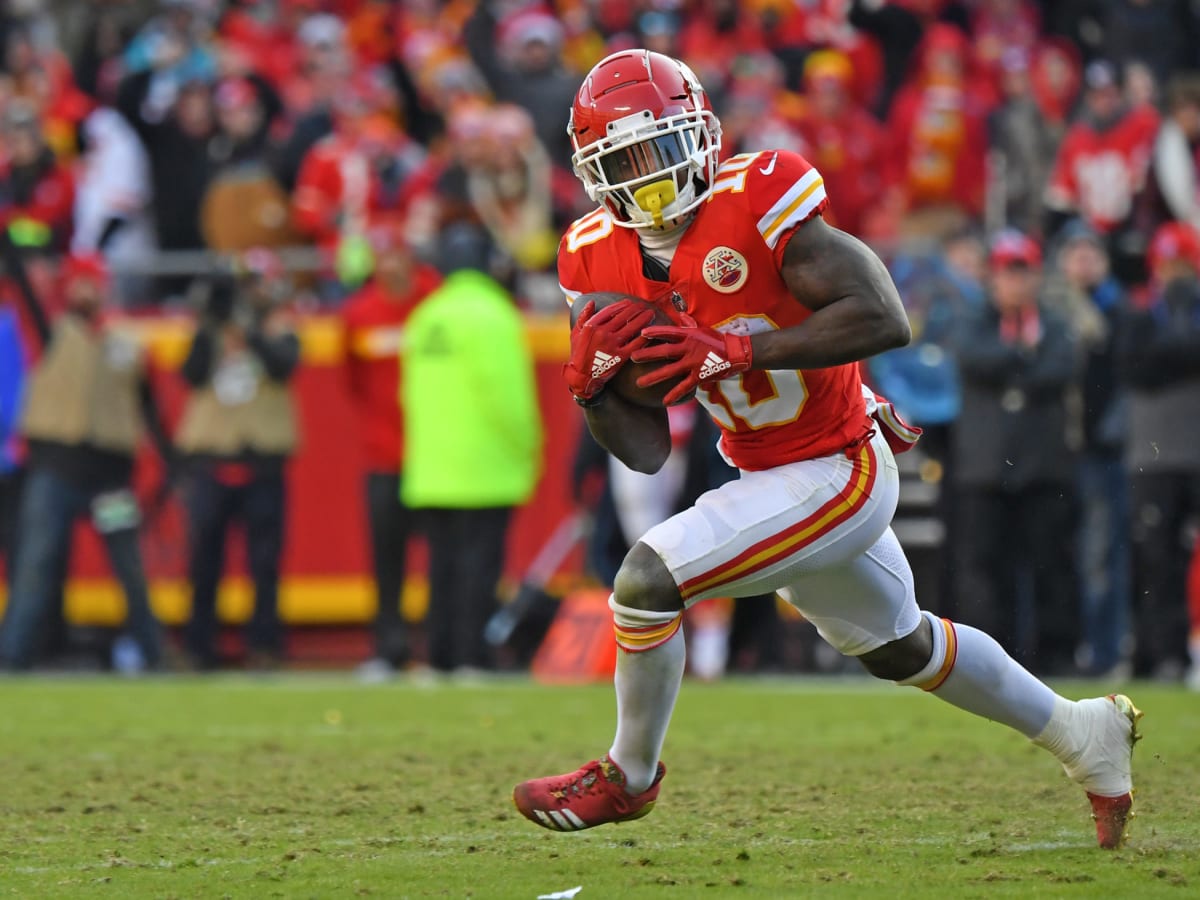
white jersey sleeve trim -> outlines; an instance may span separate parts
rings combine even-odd
[[[559,285],[560,289],[564,295],[568,306],[573,306],[574,301],[584,292],[579,291],[573,291],[568,289],[560,283]]]
[[[782,235],[786,233],[790,227],[807,219],[824,202],[826,195],[822,177],[816,169],[811,169],[797,181],[791,187],[758,222],[758,229],[769,248],[774,249]]]

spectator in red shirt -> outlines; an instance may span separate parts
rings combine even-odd
[[[413,529],[411,513],[400,503],[400,481],[402,469],[403,426],[400,405],[400,379],[399,358],[405,320],[418,303],[439,285],[441,278],[435,269],[415,261],[398,228],[385,228],[374,231],[372,241],[377,263],[374,277],[347,301],[343,314],[347,384],[362,425],[362,439],[366,467],[365,490],[377,595],[374,658],[363,666],[363,676],[381,677],[407,663],[410,651],[399,605],[405,574],[405,544]]]
[[[867,110],[856,103],[853,97],[853,70],[850,60],[839,51],[825,50],[810,54],[804,68],[804,87],[809,103],[800,123],[800,131],[808,147],[808,158],[824,177],[827,191],[834,200],[832,215],[838,227],[855,234],[862,234],[871,208],[877,206],[884,186],[882,178],[886,157],[886,138],[882,126]]]
[[[1072,215],[1080,215],[1089,226],[1107,237],[1115,275],[1126,284],[1143,280],[1144,239],[1138,236],[1133,220],[1137,201],[1145,186],[1152,149],[1159,124],[1158,114],[1150,107],[1129,108],[1124,103],[1114,66],[1099,60],[1088,65],[1085,74],[1084,112],[1071,127],[1061,143],[1047,190],[1046,203],[1050,212],[1046,233],[1053,235]]]
[[[978,217],[983,211],[987,141],[985,117],[987,110],[986,86],[972,81],[967,68],[968,39],[958,28],[937,23],[928,29],[920,47],[913,79],[897,93],[887,127],[894,146],[891,154],[892,180],[900,189],[909,224],[916,229],[937,236],[962,227],[964,217]]]

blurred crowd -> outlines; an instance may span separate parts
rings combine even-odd
[[[767,147],[799,150],[825,175],[834,223],[870,241],[890,265],[914,322],[914,346],[870,362],[876,386],[928,432],[924,443],[949,534],[944,595],[962,621],[980,620],[1036,669],[1183,677],[1188,661],[1187,583],[1200,509],[1200,15],[1190,0],[634,0],[482,0],[97,0],[8,0],[0,4],[0,244],[5,260],[0,330],[0,472],[63,466],[55,442],[87,441],[48,414],[23,423],[4,393],[41,354],[64,311],[96,304],[86,283],[102,286],[105,323],[118,313],[182,312],[199,324],[183,375],[194,391],[218,394],[204,418],[285,389],[297,361],[294,316],[314,307],[343,312],[348,330],[393,328],[450,273],[446,247],[457,247],[489,284],[458,283],[485,305],[493,282],[523,310],[561,309],[553,258],[562,228],[590,206],[570,170],[565,118],[582,73],[607,52],[640,45],[685,59],[708,88],[723,125],[725,154]],[[160,439],[164,459],[199,458],[210,507],[193,506],[192,581],[205,609],[220,569],[222,527],[235,514],[259,522],[257,647],[278,653],[278,623],[271,618],[284,506],[278,475],[296,440],[286,420],[250,415],[223,448],[195,445],[209,425]],[[402,576],[384,553],[412,527],[389,503],[400,491],[401,424],[396,410],[373,439],[368,497],[383,594]],[[95,506],[129,475],[119,466],[79,495],[53,494],[62,509],[109,523],[108,536],[137,525],[120,503]],[[510,509],[528,495],[529,473],[510,461],[514,488],[503,497],[409,499],[439,509]],[[507,519],[468,516],[467,532],[488,537],[472,570],[486,581]],[[481,609],[437,622],[438,646],[470,645]],[[40,598],[64,564],[48,544],[23,590]],[[122,415],[153,408],[133,356]],[[396,663],[406,657],[395,625],[380,625],[379,655]],[[363,369],[354,389],[377,408],[390,389]],[[206,661],[213,622],[202,618],[191,628],[192,653]],[[368,335],[346,352],[395,365]],[[138,569],[121,546],[106,537],[117,573]],[[137,638],[153,660],[153,623],[142,619]],[[461,516],[440,522],[447,541],[462,540]],[[133,610],[144,587],[122,575]],[[436,560],[442,583],[451,586],[454,564]],[[537,447],[535,421],[528,421],[523,446]],[[484,650],[473,649],[462,664],[483,665]],[[105,452],[126,452],[124,433]]]

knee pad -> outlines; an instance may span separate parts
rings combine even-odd
[[[616,602],[615,595],[610,595],[609,606],[613,613],[615,638],[618,645],[624,651],[633,653],[647,651],[666,643],[679,631],[682,621],[682,610],[667,611],[644,610],[621,605]]]
[[[908,678],[895,682],[903,686],[915,686],[925,691],[932,691],[937,689],[949,675],[954,665],[957,653],[957,637],[951,620],[941,618],[930,612],[922,610],[922,617],[930,622],[931,627],[933,650],[929,661],[924,668]]]

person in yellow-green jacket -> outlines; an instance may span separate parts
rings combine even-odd
[[[408,507],[420,510],[430,551],[429,664],[437,671],[488,669],[494,663],[482,633],[497,605],[496,586],[503,568],[506,535],[514,508],[531,498],[541,471],[542,431],[532,356],[527,343],[523,318],[505,287],[488,274],[492,250],[484,233],[470,226],[456,226],[445,232],[439,242],[445,281],[417,307],[408,320],[401,364],[405,373],[401,396],[405,426],[404,470],[401,485],[401,498]]]

